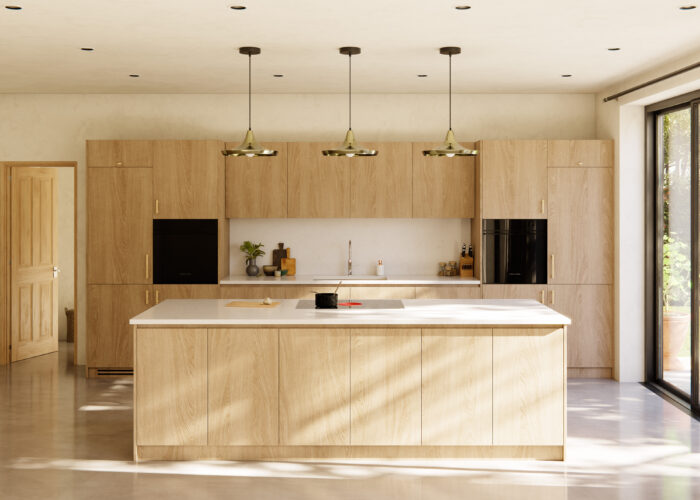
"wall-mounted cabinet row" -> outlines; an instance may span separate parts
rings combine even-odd
[[[297,328],[290,329],[258,328],[157,328],[136,330],[137,362],[135,397],[136,420],[135,439],[136,446],[373,446],[396,445],[419,446],[564,445],[565,396],[564,353],[565,333],[563,329],[451,328],[429,329],[407,328]]]

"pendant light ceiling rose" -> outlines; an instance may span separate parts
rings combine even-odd
[[[461,53],[461,48],[454,46],[447,46],[439,49],[440,54],[449,56],[449,127],[445,139],[441,145],[435,148],[423,151],[424,156],[446,157],[463,156],[476,156],[479,151],[468,149],[456,142],[451,125],[452,105],[452,82],[451,59],[453,55],[457,55]]]
[[[340,55],[348,55],[349,67],[349,90],[348,94],[349,100],[349,126],[344,141],[340,147],[333,149],[323,150],[322,153],[325,156],[347,157],[362,156],[375,156],[379,153],[375,150],[369,149],[362,147],[355,142],[354,134],[351,127],[352,109],[352,74],[351,57],[354,55],[359,55],[361,51],[360,47],[346,46],[339,49]]]
[[[243,142],[234,149],[221,150],[223,155],[237,157],[244,156],[248,157],[269,156],[276,156],[278,152],[275,150],[267,149],[256,142],[251,126],[251,59],[253,55],[259,55],[262,50],[258,47],[249,46],[239,47],[239,53],[248,56],[249,60],[248,71],[249,81],[248,90],[248,95],[249,111],[248,116],[249,120],[248,127]]]

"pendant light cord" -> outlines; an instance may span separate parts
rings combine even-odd
[[[249,125],[248,129],[250,132],[251,128],[251,116],[252,112],[251,97],[251,90],[252,82],[251,78],[252,56],[249,52],[248,57],[249,55],[249,90],[248,95],[249,93],[249,100],[248,98],[249,104],[249,116],[248,125]]]
[[[452,58],[452,54],[449,54],[449,130],[452,130],[451,124],[452,124],[451,120],[452,116],[451,112],[452,94],[452,84],[451,86],[452,78],[452,64],[451,60]]]
[[[349,130],[351,130],[352,108],[352,61],[351,63],[352,54],[349,54]]]

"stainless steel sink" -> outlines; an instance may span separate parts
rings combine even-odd
[[[339,281],[362,280],[385,280],[388,278],[385,276],[369,275],[319,275],[317,276],[313,276],[313,280]]]

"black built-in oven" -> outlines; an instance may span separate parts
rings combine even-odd
[[[153,223],[153,261],[154,269],[153,280],[154,284],[218,284],[218,221],[214,219],[155,219]]]
[[[483,219],[482,248],[483,270],[482,282],[486,284],[547,284],[547,221],[543,219]]]

